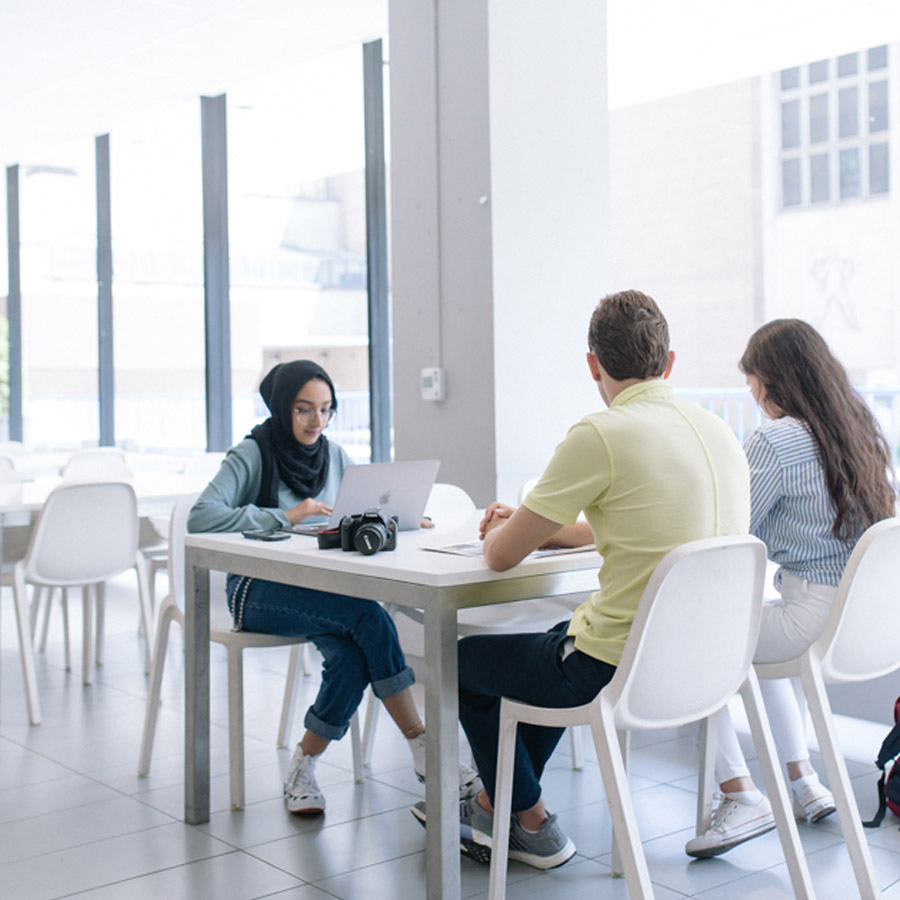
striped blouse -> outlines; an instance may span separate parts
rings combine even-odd
[[[797,577],[824,584],[837,586],[856,541],[844,542],[834,537],[831,531],[836,512],[827,488],[815,441],[802,422],[791,417],[783,417],[764,424],[748,437],[744,446],[750,468],[751,488],[751,532],[766,544],[769,558]]]

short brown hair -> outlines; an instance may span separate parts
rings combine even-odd
[[[591,318],[588,336],[588,345],[608,374],[615,380],[660,378],[665,372],[668,362],[669,338],[667,321],[653,299],[647,295],[635,290],[628,290],[606,296],[600,301]]]

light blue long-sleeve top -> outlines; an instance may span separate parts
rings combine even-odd
[[[797,577],[822,584],[837,585],[858,537],[846,542],[831,534],[837,511],[828,491],[815,440],[802,421],[786,416],[766,423],[746,438],[744,447],[750,468],[751,490],[751,532],[766,544],[769,558]]]
[[[201,494],[191,511],[187,523],[189,532],[233,532],[258,529],[270,530],[291,525],[284,510],[292,508],[308,498],[298,496],[283,482],[279,481],[278,492],[279,508],[262,508],[254,504],[260,489],[262,469],[262,458],[259,446],[253,438],[246,438],[228,451],[218,472]],[[330,458],[327,480],[315,499],[333,506],[344,471],[352,462],[344,449],[334,442],[328,442]],[[309,517],[305,522],[326,522],[326,517]]]

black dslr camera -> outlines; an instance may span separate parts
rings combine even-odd
[[[398,519],[395,515],[386,522],[377,509],[369,509],[363,513],[343,517],[340,524],[341,549],[345,551],[357,550],[364,555],[371,555],[382,550],[394,550],[396,546],[396,539]]]

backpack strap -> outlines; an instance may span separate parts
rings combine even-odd
[[[878,794],[878,808],[876,813],[871,820],[862,822],[863,827],[870,828],[875,828],[879,827],[885,817],[887,806],[885,787],[885,771],[882,767],[880,777],[877,788]]]

